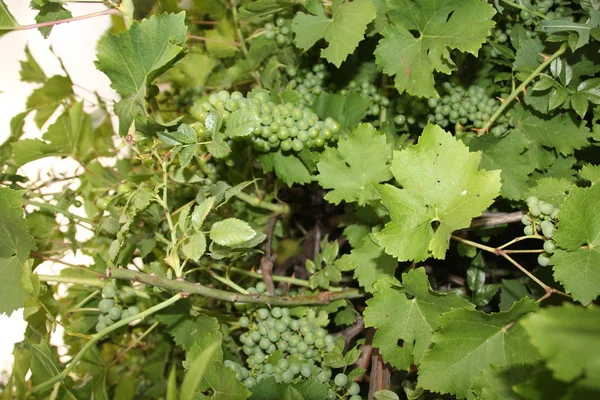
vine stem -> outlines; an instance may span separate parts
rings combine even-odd
[[[77,215],[53,205],[46,203],[41,203],[23,198],[22,202],[27,205],[35,206],[43,210],[49,211],[54,213],[58,213],[62,214],[70,219],[75,219],[84,222],[88,223],[93,226],[96,222],[91,219]]]
[[[563,43],[558,50],[549,57],[545,58],[544,62],[537,67],[520,85],[516,87],[502,103],[487,122],[483,128],[477,130],[478,135],[488,132],[491,126],[495,121],[504,111],[508,106],[525,88],[535,78],[553,61],[564,53],[567,48],[567,44]]]
[[[287,203],[279,204],[275,204],[261,200],[260,198],[250,195],[244,192],[240,192],[236,194],[235,193],[234,197],[252,206],[274,212],[276,214],[290,214],[290,207]]]
[[[161,158],[159,154],[154,154],[161,163],[163,176],[163,189],[162,200],[159,196],[157,199],[160,205],[163,207],[169,228],[171,240],[170,249],[175,254],[171,254],[170,260],[176,264],[172,266],[178,278],[182,276],[182,270],[179,258],[177,255],[177,240],[175,227],[173,223],[167,200],[168,198],[168,177],[167,162]]]
[[[500,0],[504,3],[512,7],[526,11],[543,19],[547,20],[550,18],[544,14],[537,11],[533,10],[509,0]]]
[[[70,284],[77,284],[87,286],[97,287],[101,288],[104,286],[104,282],[100,279],[92,278],[87,278],[75,277],[56,275],[48,275],[36,274],[36,275],[40,281],[45,282],[65,283]]]
[[[112,332],[139,319],[143,319],[150,315],[171,305],[184,297],[181,293],[177,293],[177,294],[166,300],[135,315],[117,322],[109,326],[92,336],[90,339],[74,357],[66,368],[59,374],[34,387],[31,392],[34,393],[40,392],[50,387],[57,382],[64,380],[75,367],[89,349],[102,338]]]
[[[133,348],[150,333],[160,324],[157,320],[156,322],[151,325],[143,334],[138,337],[136,337],[133,341],[128,347],[118,354],[110,365],[113,366],[130,350]]]
[[[309,281],[301,279],[292,277],[277,275],[273,275],[272,277],[274,281],[288,283],[297,286],[303,287],[310,288]],[[235,267],[231,267],[227,268],[220,266],[211,266],[210,268],[218,270],[223,270],[227,269],[228,271],[255,278],[260,279],[264,279],[262,274],[245,270]],[[340,292],[344,289],[337,287],[333,287],[331,286],[326,289],[331,292]]]
[[[27,25],[20,25],[12,29],[17,31],[24,30],[34,29],[44,27],[53,26],[65,23],[73,22],[88,19],[106,15],[117,14],[121,13],[116,9],[112,8],[97,12],[75,17],[59,20],[54,21],[50,21],[39,23]]]
[[[107,270],[107,277],[126,280],[134,282],[138,282],[189,295],[200,295],[209,298],[236,303],[268,304],[278,306],[296,306],[305,305],[326,304],[338,299],[351,299],[364,297],[364,294],[355,289],[347,289],[340,292],[323,292],[313,296],[272,296],[261,294],[239,294],[218,289],[210,288],[199,283],[193,283],[180,279],[174,280],[162,278],[152,275],[126,269],[116,268]]]
[[[507,254],[508,250],[502,250],[509,245],[525,239],[543,239],[541,236],[537,235],[519,237],[512,240],[501,246],[496,248],[465,239],[455,235],[451,235],[451,238],[457,241],[480,249],[494,254],[504,258],[544,289],[545,293],[538,301],[539,303],[554,293],[562,295],[570,298],[571,296],[566,293],[562,292],[547,285],[526,269]],[[526,251],[521,251],[517,250],[513,253],[522,252],[528,252]]]

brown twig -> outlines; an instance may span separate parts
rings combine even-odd
[[[274,215],[268,220],[265,232],[267,239],[265,243],[264,248],[265,254],[261,258],[260,263],[263,282],[266,284],[269,294],[273,296],[275,290],[273,280],[273,262],[275,257],[272,254],[271,249],[272,237],[276,221],[277,221],[277,215]]]
[[[384,363],[378,349],[374,349],[373,353],[371,357],[371,366],[370,381],[368,399],[370,400],[374,399],[374,393],[375,393],[381,390],[385,390],[389,389],[391,381],[391,372],[389,364]]]

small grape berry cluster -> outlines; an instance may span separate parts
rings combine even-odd
[[[289,78],[291,78],[286,86],[287,89],[291,89],[297,91],[301,96],[298,102],[299,105],[310,107],[318,96],[324,91],[323,87],[327,76],[326,69],[324,64],[316,64],[310,69],[298,69],[294,67],[290,67],[286,68],[286,72]]]
[[[282,17],[278,17],[275,21],[275,23],[269,22],[264,25],[264,37],[270,40],[274,39],[279,46],[283,46],[287,44],[292,42],[291,20],[286,19]]]
[[[247,99],[239,92],[230,93],[223,90],[209,96],[208,101],[198,103],[192,108],[192,113],[202,124],[210,113],[219,110],[223,113],[223,118],[226,126],[231,114],[239,110],[245,110],[257,114],[260,119],[252,128],[251,138],[255,151],[266,152],[280,148],[284,151],[300,152],[305,147],[309,149],[322,148],[326,143],[335,141],[335,134],[340,133],[340,124],[331,118],[327,118],[323,121],[319,119],[317,115],[307,107],[290,103],[282,104],[277,104],[270,100],[270,95],[265,90],[250,94]]]
[[[196,99],[202,96],[203,90],[202,86],[183,87],[175,86],[170,90],[164,93],[164,100],[172,103],[174,108],[178,111],[183,112],[187,111],[192,105]]]
[[[359,81],[351,80],[347,86],[339,92],[345,96],[351,93],[358,93],[365,97],[369,98],[372,102],[367,114],[371,116],[379,116],[382,110],[388,107],[390,102],[388,98],[380,93],[378,87],[367,81]]]
[[[521,222],[525,225],[524,230],[524,234],[529,236],[541,233],[544,237],[545,241],[543,246],[544,252],[539,255],[537,260],[539,265],[544,266],[549,265],[551,256],[555,251],[556,245],[552,238],[556,227],[557,217],[560,209],[549,203],[541,201],[536,196],[529,196],[526,200],[529,209],[528,213],[522,217]]]
[[[330,383],[333,374],[332,370],[323,364],[324,356],[336,346],[334,337],[307,317],[297,318],[291,315],[290,310],[286,308],[275,307],[271,309],[265,308],[258,308],[239,318],[239,326],[247,330],[238,337],[242,345],[242,350],[246,357],[245,363],[247,367],[227,359],[224,364],[235,372],[238,379],[250,389],[263,379],[273,377],[277,383],[295,383],[311,378],[323,383]],[[334,378],[330,398],[337,398],[336,392],[341,392],[352,400],[360,400],[360,386],[354,382],[349,382],[347,374],[339,373]],[[260,282],[253,291],[260,293],[266,290],[264,283]]]
[[[124,303],[128,302],[131,296],[124,293],[119,295],[120,299],[117,296],[117,292],[115,286],[112,284],[106,284],[102,290],[102,298],[98,304],[98,307],[101,313],[98,317],[98,321],[95,327],[96,332],[100,332],[102,330],[118,321],[140,313],[140,309],[134,305],[129,307],[124,310],[115,301],[119,301],[124,304]]]
[[[431,98],[426,102],[430,109],[430,113],[427,118],[444,128],[453,125],[459,124],[463,126],[471,125],[478,129],[483,127],[500,106],[500,101],[486,94],[485,89],[479,86],[473,85],[466,89],[460,86],[451,84],[450,82],[444,82],[441,87],[445,93],[440,99],[435,98]],[[505,134],[513,123],[504,116],[499,116],[490,132],[495,136],[499,137]]]

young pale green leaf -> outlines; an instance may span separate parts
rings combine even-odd
[[[109,155],[107,142],[110,138],[111,132],[93,132],[91,116],[83,111],[83,103],[76,103],[59,116],[55,123],[51,125],[43,136],[44,141],[37,139],[26,139],[12,143],[13,153],[13,159],[17,165],[21,166],[35,160],[51,156],[70,156],[79,161],[85,163],[99,156],[105,156]]]
[[[64,7],[63,1],[58,0],[34,0],[30,2],[30,7],[35,10],[39,10],[35,18],[36,22],[40,23],[56,21],[72,18],[72,13]],[[50,25],[51,26],[43,26],[38,28],[41,34],[47,38],[50,34],[54,26]]]
[[[260,116],[256,111],[238,109],[229,116],[227,121],[225,133],[230,137],[241,137],[251,135],[260,120]]]
[[[419,386],[434,392],[455,394],[460,399],[469,397],[471,387],[479,374],[491,368],[492,363],[500,366],[535,362],[540,358],[537,350],[529,343],[529,339],[525,330],[518,320],[524,316],[537,310],[538,306],[533,300],[526,298],[516,302],[509,311],[492,314],[487,314],[480,311],[461,309],[454,309],[444,314],[440,319],[441,329],[433,335],[434,347],[427,352],[421,363],[418,382]]]
[[[253,230],[247,222],[234,218],[229,218],[224,220],[214,223],[210,232],[210,238],[217,243],[224,246],[231,246],[250,240],[256,236],[256,231]]]
[[[385,361],[398,369],[409,370],[412,364],[419,365],[425,354],[431,345],[434,332],[440,327],[440,319],[443,314],[452,310],[460,308],[474,310],[475,306],[465,299],[454,293],[442,294],[431,290],[424,268],[418,268],[402,275],[402,287],[397,287],[380,284],[373,298],[367,301],[367,307],[364,313],[365,326],[378,328],[372,344],[379,349]]]
[[[377,244],[368,236],[362,240],[359,246],[353,249],[350,254],[343,255],[342,257],[335,261],[335,265],[342,271],[354,270],[354,277],[367,292],[371,292],[375,289],[373,286],[379,277],[384,276],[393,276],[395,270],[398,264],[396,259],[384,252],[382,247]]]
[[[205,376],[211,364],[210,360],[212,359],[213,355],[220,346],[221,342],[215,342],[210,345],[200,354],[193,361],[187,371],[181,386],[180,400],[191,400],[195,398],[196,392],[202,380]]]
[[[420,261],[432,256],[439,259],[444,258],[452,232],[469,226],[473,218],[481,214],[493,201],[500,191],[500,171],[492,171],[478,170],[481,157],[479,153],[470,153],[467,147],[439,127],[429,124],[423,132],[417,145],[394,153],[391,170],[402,189],[389,184],[377,186],[377,190],[384,204],[390,212],[391,220],[376,236],[385,251],[402,261],[411,260]]]
[[[559,222],[559,229],[554,232],[554,239],[559,247],[551,258],[555,278],[562,283],[566,290],[571,293],[574,299],[586,305],[595,299],[600,295],[600,185],[592,185],[591,187],[573,189],[562,205],[558,216]]]
[[[208,197],[198,205],[194,209],[191,216],[191,222],[193,227],[196,231],[200,231],[203,224],[208,214],[214,205],[215,201],[215,197]]]
[[[519,131],[513,131],[501,138],[497,138],[492,135],[483,135],[472,140],[468,144],[471,151],[482,151],[481,168],[488,170],[501,170],[501,176],[502,182],[501,195],[507,199],[516,200],[522,199],[527,191],[528,187],[528,178],[535,168],[530,159],[525,151],[530,143],[529,139]]]
[[[580,172],[580,176],[584,179],[591,182],[591,184],[594,184],[600,181],[600,165],[585,164],[581,169]]]
[[[587,308],[567,303],[563,303],[562,305],[543,309],[524,318],[521,323],[531,338],[531,342],[546,361],[548,368],[552,370],[555,378],[569,382],[584,376],[592,381],[600,382],[600,308],[595,307]]]
[[[27,108],[36,111],[34,119],[39,129],[43,128],[42,127],[62,104],[67,100],[73,96],[72,83],[69,77],[59,75],[55,75],[44,81],[44,86],[34,90],[27,100]]]
[[[295,42],[298,47],[304,50],[308,50],[318,41],[323,38],[328,42],[329,46],[321,51],[321,57],[338,67],[346,60],[347,56],[353,52],[363,38],[368,24],[375,19],[377,11],[371,0],[355,0],[351,2],[345,2],[332,10],[331,18],[325,15],[323,9],[318,15],[309,15],[299,11],[294,18],[292,28],[295,34]]]
[[[195,261],[198,261],[206,251],[206,240],[205,235],[201,232],[197,232],[190,237],[187,242],[183,245],[182,250],[185,256]]]
[[[27,282],[24,278],[24,267],[31,251],[36,249],[35,241],[28,231],[27,223],[23,216],[23,210],[21,200],[23,192],[17,191],[7,188],[0,188],[0,236],[0,314],[6,314],[11,315],[13,311],[23,307],[28,292],[22,284]]]
[[[21,80],[26,82],[43,83],[47,80],[47,77],[37,62],[33,57],[30,50],[29,45],[25,49],[26,61],[21,61],[20,64],[21,68],[20,73]]]
[[[135,21],[129,29],[117,35],[109,34],[98,43],[96,64],[99,70],[103,71],[111,80],[111,86],[121,95],[122,99],[116,106],[115,110],[119,117],[119,132],[122,137],[127,133],[135,116],[146,116],[145,99],[147,87],[159,76],[174,65],[185,53],[186,29],[184,12],[177,14],[166,14],[154,15],[140,22]]]
[[[386,143],[386,137],[369,124],[361,124],[354,131],[340,139],[336,148],[327,147],[321,156],[317,166],[319,173],[317,178],[322,187],[326,189],[333,189],[325,195],[325,199],[337,205],[342,201],[351,202],[355,201],[360,205],[364,205],[378,198],[377,194],[372,184],[387,181],[392,177],[389,167],[392,151],[392,146]]]
[[[494,25],[492,18],[495,13],[493,6],[482,0],[424,0],[420,1],[402,0],[387,0],[388,12],[393,24],[383,30],[383,37],[375,51],[376,60],[381,70],[388,75],[395,75],[395,85],[400,94],[405,91],[414,96],[438,97],[434,84],[434,71],[450,74],[455,67],[454,63],[450,57],[450,49],[456,49],[476,55]],[[413,35],[412,31],[418,31],[418,36]]]

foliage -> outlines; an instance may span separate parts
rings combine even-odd
[[[104,1],[105,11],[74,17],[66,0],[32,0],[37,24],[21,25],[0,0],[0,36],[16,30],[36,29],[47,38],[55,24],[112,14],[114,24],[98,43],[96,67],[107,75],[120,100],[109,103],[98,96],[92,107],[79,96],[67,71],[49,77],[28,48],[21,63],[21,80],[35,86],[24,111],[12,118],[8,140],[0,146],[0,314],[24,308],[25,339],[15,345],[13,370],[0,385],[0,399],[84,398],[105,399],[420,399],[597,399],[600,395],[600,350],[597,300],[600,293],[600,170],[596,154],[600,139],[599,10],[589,1],[380,0]],[[68,158],[81,167],[28,180],[22,169],[36,159],[51,162],[52,157]],[[31,118],[43,132],[39,140],[24,136],[25,119]],[[58,324],[64,328],[64,349],[50,345]],[[53,276],[40,273],[44,262],[64,267]],[[89,263],[75,264],[64,260],[67,255],[88,255]]]

